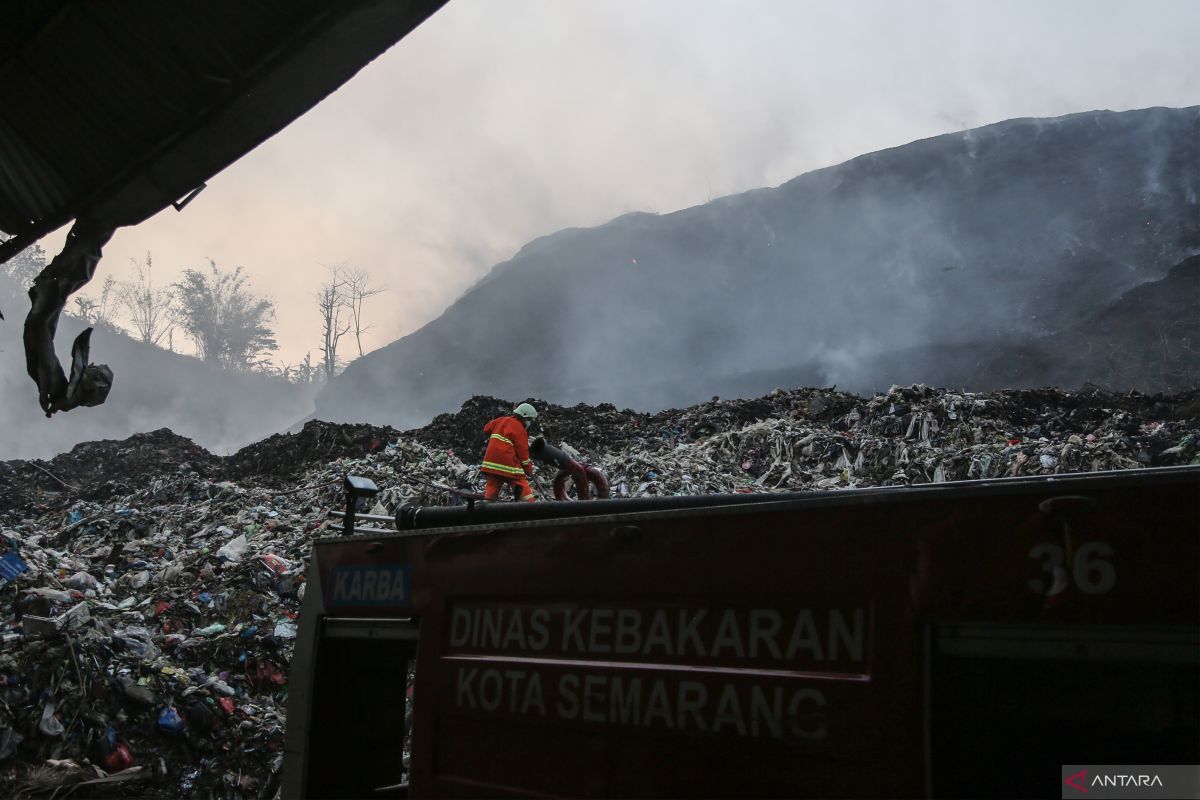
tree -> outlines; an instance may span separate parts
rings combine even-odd
[[[119,332],[120,328],[113,320],[113,314],[116,303],[115,299],[117,283],[112,276],[107,276],[102,284],[99,298],[94,298],[83,295],[78,295],[73,299],[76,307],[74,315],[89,325],[95,328]]]
[[[307,352],[303,360],[293,365],[285,365],[282,369],[283,377],[294,384],[307,385],[314,383],[321,369],[312,363],[311,352]]]
[[[344,288],[347,306],[351,316],[352,329],[355,336],[359,357],[364,355],[360,336],[374,325],[363,325],[363,305],[364,301],[387,290],[387,286],[378,286],[372,285],[371,278],[365,269],[358,267],[343,267],[342,272],[345,284]]]
[[[352,327],[352,320],[346,318],[349,314],[348,301],[346,290],[347,285],[340,266],[327,266],[331,276],[329,282],[322,285],[317,294],[318,306],[322,322],[322,363],[323,377],[327,381],[336,375],[341,362],[338,357],[337,350],[340,340]]]
[[[32,285],[34,279],[47,265],[46,255],[42,247],[37,244],[32,244],[0,266],[0,270],[20,286],[22,290],[27,289]]]
[[[137,271],[136,281],[119,282],[118,287],[118,300],[127,311],[135,333],[144,342],[159,346],[166,340],[172,343],[170,337],[174,322],[172,318],[173,294],[171,288],[154,289],[152,281],[152,257],[148,250],[144,266],[135,259],[130,258]]]
[[[175,300],[173,320],[193,341],[202,360],[228,368],[249,369],[264,352],[278,350],[273,331],[268,325],[275,315],[273,302],[249,293],[242,267],[236,267],[232,273],[223,271],[210,259],[210,275],[191,269],[185,270],[182,279],[173,285]]]

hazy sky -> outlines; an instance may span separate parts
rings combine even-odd
[[[136,228],[119,230],[107,248],[98,275],[130,276],[130,258],[153,252],[157,283],[173,281],[185,267],[244,265],[254,288],[277,303],[278,359],[295,362],[310,350],[317,361],[319,321],[314,294],[326,276],[325,264],[345,262],[365,268],[391,289],[368,303],[370,350],[422,326],[527,241],[565,227],[597,225],[628,211],[671,211],[756,187],[777,185],[801,173],[912,140],[1016,117],[1058,115],[1086,110],[1195,105],[1200,101],[1200,1],[846,2],[675,0],[453,0],[442,10],[303,118],[219,175],[181,214],[170,209]],[[42,241],[48,253],[58,252],[65,230]]]

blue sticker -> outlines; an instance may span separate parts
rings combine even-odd
[[[330,577],[332,585],[326,593],[327,605],[331,607],[342,606],[403,606],[409,602],[410,566],[406,564],[373,565],[340,565],[335,567]]]

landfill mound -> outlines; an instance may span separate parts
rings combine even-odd
[[[102,440],[77,444],[73,449],[48,461],[0,461],[0,509],[19,508],[38,501],[44,494],[54,498],[66,491],[88,500],[103,500],[132,492],[137,485],[182,469],[193,471],[201,475],[214,475],[221,468],[222,460],[191,440],[164,428],[146,433],[139,433],[122,440]]]
[[[298,434],[274,436],[223,459],[168,431],[84,445],[47,462],[6,462],[0,469],[0,797],[98,796],[272,798],[279,788],[289,665],[312,540],[330,525],[326,512],[341,505],[340,478],[347,472],[371,477],[382,489],[372,513],[392,513],[401,503],[446,504],[461,502],[458,491],[481,489],[482,423],[513,408],[513,401],[475,396],[456,414],[442,415],[423,428],[402,433],[389,428],[311,422]],[[817,490],[1200,463],[1200,391],[1171,396],[1049,390],[963,393],[914,385],[866,398],[830,389],[778,390],[755,400],[720,400],[651,415],[604,405],[566,408],[539,403],[538,432],[606,471],[616,497],[722,492]],[[553,470],[541,467],[533,482],[541,497],[549,497]]]
[[[246,446],[227,459],[226,470],[231,477],[244,477],[249,476],[291,478],[317,465],[340,458],[361,456],[379,450],[389,441],[395,441],[401,432],[388,426],[375,426],[367,424],[334,424],[314,420],[307,422],[298,434],[276,434],[260,442]]]
[[[647,437],[676,441],[697,439],[718,431],[738,427],[747,423],[791,415],[800,404],[813,419],[831,421],[862,400],[857,395],[826,389],[799,389],[790,392],[776,391],[763,398],[713,401],[681,410],[672,409],[652,414],[629,409],[619,410],[611,404],[558,406],[533,397],[528,400],[541,411],[535,432],[553,443],[566,441],[583,453],[615,452],[638,446]],[[482,428],[489,419],[511,412],[512,402],[484,396],[476,396],[466,401],[458,413],[438,415],[429,425],[411,432],[418,442],[470,453],[486,444]]]

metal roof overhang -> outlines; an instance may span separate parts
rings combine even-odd
[[[82,216],[117,226],[132,225],[190,196],[209,179],[310,109],[442,6],[447,0],[27,0],[5,7],[0,32],[0,232],[0,263],[46,234]]]

